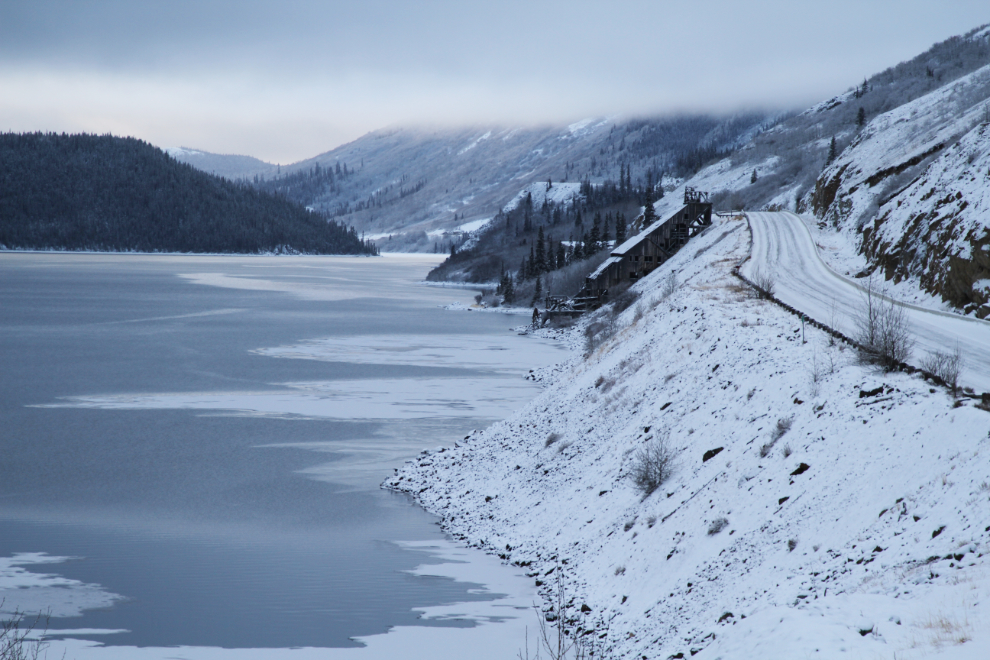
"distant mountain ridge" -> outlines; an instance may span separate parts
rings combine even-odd
[[[238,155],[222,155],[181,147],[164,149],[165,152],[178,161],[188,164],[202,171],[229,179],[235,179],[252,178],[256,176],[273,176],[278,170],[278,166],[250,156]]]
[[[520,127],[486,126],[433,130],[421,128],[391,128],[372,132],[350,143],[301,162],[281,167],[278,174],[259,172],[257,186],[338,218],[378,241],[383,249],[432,251],[436,243],[450,243],[442,234],[458,234],[491,219],[524,188],[538,182],[569,182],[617,180],[621,169],[627,168],[634,182],[644,185],[648,175],[682,176],[717,154],[729,152],[774,121],[774,114],[748,113],[726,118],[700,115],[624,120],[608,118],[587,119],[567,126]],[[183,161],[204,168],[208,159],[182,155]],[[346,166],[347,177],[328,179],[327,172]]]

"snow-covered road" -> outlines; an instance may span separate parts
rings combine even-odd
[[[793,213],[748,213],[753,239],[751,259],[741,268],[742,274],[751,279],[759,270],[774,277],[776,297],[813,318],[855,338],[857,332],[856,321],[865,305],[865,288],[831,270],[822,260],[810,232],[802,220]],[[915,343],[909,363],[917,365],[932,351],[952,352],[958,345],[964,367],[959,382],[980,392],[990,392],[990,322],[927,309],[908,304],[897,303],[904,308]]]

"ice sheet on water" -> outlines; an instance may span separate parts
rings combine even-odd
[[[15,612],[26,613],[30,619],[31,614],[49,612],[54,617],[69,617],[82,615],[83,610],[112,606],[121,597],[106,590],[99,585],[85,583],[57,575],[32,571],[27,567],[58,564],[73,559],[69,557],[52,556],[45,553],[19,553],[9,557],[0,557],[0,599],[3,603],[0,613],[9,614]]]
[[[521,365],[544,366],[562,358],[559,345],[555,342],[533,337],[522,340],[515,335],[498,336],[458,335],[362,335],[360,336],[323,339],[305,342],[296,345],[259,349],[255,353],[266,356],[359,364],[380,364],[431,367],[453,367],[507,373],[518,373]]]
[[[473,601],[417,609],[425,620],[461,620],[474,623],[474,627],[399,626],[383,634],[357,638],[366,646],[357,648],[229,649],[208,647],[142,648],[122,646],[105,647],[96,642],[71,639],[53,639],[48,653],[84,660],[161,660],[179,657],[191,660],[311,660],[381,660],[399,658],[406,660],[436,660],[444,658],[467,657],[477,660],[502,660],[513,657],[524,644],[528,629],[531,637],[538,624],[532,606],[538,597],[532,582],[523,575],[521,569],[507,569],[497,558],[444,541],[400,542],[403,548],[423,552],[429,559],[409,573],[416,576],[452,578],[458,581],[483,585],[484,591],[500,595],[490,600]]]

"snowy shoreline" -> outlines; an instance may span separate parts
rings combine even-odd
[[[990,643],[990,467],[990,416],[911,375],[878,373],[855,363],[852,351],[812,328],[802,344],[800,322],[779,308],[757,300],[730,273],[747,251],[748,232],[738,230],[739,220],[722,220],[637,286],[641,302],[619,316],[617,333],[586,360],[578,356],[531,375],[547,387],[527,408],[447,449],[421,455],[383,485],[412,494],[455,539],[527,568],[548,604],[557,568],[564,573],[573,629],[603,644],[606,658],[696,657],[700,658],[791,657],[976,658]],[[628,477],[638,448],[663,433],[678,453],[673,478],[644,499]],[[668,300],[660,300],[661,281],[672,270],[681,284]],[[779,441],[771,442],[779,420],[790,420]]]

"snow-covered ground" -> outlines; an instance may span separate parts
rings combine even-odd
[[[524,410],[448,449],[422,454],[384,484],[414,494],[456,538],[524,566],[545,597],[560,574],[572,605],[567,615],[585,638],[603,644],[606,658],[900,658],[986,658],[990,638],[990,414],[911,375],[880,373],[857,364],[852,351],[809,326],[803,333],[800,320],[771,304],[756,300],[730,271],[748,252],[750,236],[741,220],[717,219],[714,226],[636,286],[640,301],[618,316],[615,335],[586,357],[580,355],[531,375],[547,389]],[[662,436],[674,453],[672,477],[645,498],[629,478],[641,449]],[[679,283],[672,295],[662,300],[663,282],[673,271]]]
[[[820,222],[812,215],[802,213],[801,218],[807,227],[822,259],[831,269],[840,275],[852,279],[867,280],[856,276],[869,272],[870,266],[865,256],[851,240],[849,234],[827,226],[822,227]],[[941,300],[940,297],[930,294],[921,289],[917,278],[905,278],[896,283],[889,279],[882,284],[886,294],[894,299],[929,309],[961,315],[962,311]]]
[[[784,212],[770,213],[748,213],[753,233],[753,256],[742,269],[743,274],[751,278],[759,271],[772,275],[776,283],[776,295],[779,299],[815,319],[851,337],[856,337],[868,281],[846,278],[827,268],[804,222],[794,214]],[[906,361],[919,366],[930,353],[959,350],[965,368],[959,382],[980,392],[990,391],[990,322],[927,308],[904,304],[902,308],[913,339],[911,354]],[[884,283],[877,277],[872,283],[879,291]]]

